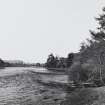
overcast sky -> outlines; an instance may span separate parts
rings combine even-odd
[[[45,62],[48,55],[48,54],[53,53],[57,55],[66,57],[69,52],[74,52],[79,50],[80,43],[84,41],[85,39],[89,37],[89,33],[88,30],[91,29],[95,29],[96,22],[94,18],[99,12],[100,14],[101,9],[104,5],[105,4],[105,0],[0,0],[0,58],[9,60],[18,59],[23,60],[27,62]]]

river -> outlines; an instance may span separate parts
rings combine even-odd
[[[60,105],[61,101],[65,100],[66,92],[60,88],[53,87],[51,86],[47,86],[39,83],[38,80],[42,80],[44,82],[55,82],[66,83],[68,78],[67,75],[54,75],[49,73],[51,72],[44,68],[40,68],[22,67],[7,67],[9,68],[1,69],[0,70],[0,105]]]

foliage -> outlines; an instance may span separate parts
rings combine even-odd
[[[105,83],[105,65],[104,67],[105,63],[105,8],[103,9],[103,13],[101,16],[100,14],[98,18],[96,18],[96,22],[97,20],[99,24],[99,28],[98,26],[97,31],[90,31],[91,37],[91,39],[87,39],[88,43],[83,43],[81,44],[80,53],[79,51],[78,55],[76,59],[75,57],[72,65],[69,70],[70,70],[71,74],[70,75],[72,78],[72,80],[80,82],[78,81],[93,81],[96,82],[97,80],[100,86],[100,83],[104,85]]]
[[[0,60],[0,67],[4,67],[5,66],[5,62],[1,59]]]
[[[67,67],[70,67],[72,64],[74,56],[74,53],[69,53],[67,59]]]
[[[46,63],[46,67],[51,68],[65,68],[70,67],[73,61],[74,55],[75,54],[71,53],[67,55],[69,56],[67,58],[54,56],[55,55],[51,54],[49,55]]]
[[[56,65],[58,58],[55,58],[53,54],[50,54],[48,57],[46,64],[46,67],[51,68],[55,68],[56,66]]]

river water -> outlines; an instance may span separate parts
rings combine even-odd
[[[41,79],[40,80],[43,80],[45,82],[47,81],[47,82],[50,81],[51,82],[51,81],[55,81],[55,82],[62,82],[63,83],[64,82],[64,83],[67,82],[67,76],[66,75],[49,75],[49,74],[48,75],[43,74],[43,73],[50,73],[47,69],[44,69],[44,68],[30,68],[30,67],[26,67],[24,68],[24,67],[9,67],[9,68],[2,69],[0,70],[0,105],[59,105],[61,103],[61,101],[63,101],[66,95],[66,92],[59,88],[56,88],[57,87],[45,86],[37,82],[37,80]],[[40,72],[39,74],[33,73],[33,72]],[[40,76],[40,73],[42,73]]]

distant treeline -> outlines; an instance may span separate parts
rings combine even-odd
[[[22,63],[10,63],[6,62],[6,67],[29,67],[36,66],[34,64],[30,64]]]
[[[0,65],[1,69],[3,67],[31,67],[36,66],[36,64],[28,63],[24,63],[23,61],[19,61],[15,62],[16,61],[12,62],[14,61],[10,62],[11,61],[5,61],[1,59],[0,60]]]

